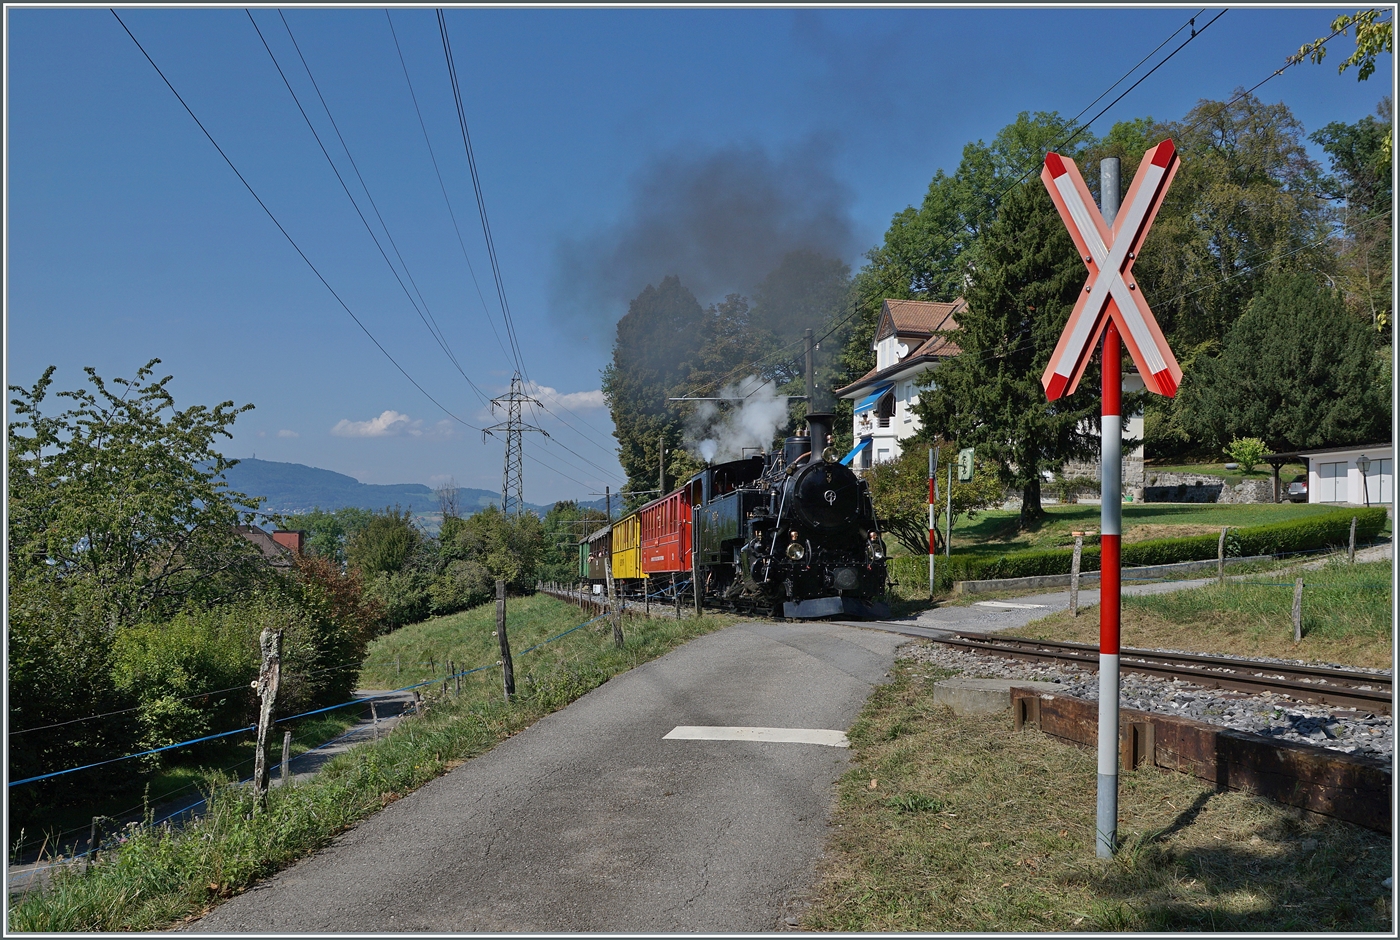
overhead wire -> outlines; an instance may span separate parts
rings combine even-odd
[[[108,8],[123,29],[212,145],[284,237],[341,307],[379,350],[410,383],[436,406],[451,418],[464,426],[478,431],[482,430],[459,417],[430,394],[388,351],[353,311],[292,237],[221,147],[114,9]]]
[[[510,354],[502,340],[491,315],[465,245],[464,240],[441,174],[421,110],[389,12],[386,7],[385,13],[409,92],[445,204],[452,222],[459,246],[481,305],[484,316],[503,354],[509,358]]]
[[[528,378],[513,322],[491,230],[467,122],[458,78],[443,10],[439,8],[436,12],[452,91],[478,209],[484,237],[499,301],[516,368]]]
[[[418,304],[384,249],[377,235],[368,221],[331,156],[285,73],[266,39],[249,10],[244,8],[249,20],[273,63],[275,68],[291,95],[294,103],[314,137],[319,147],[355,211],[405,296],[425,326],[448,358],[457,368],[480,399],[484,405],[488,401],[462,369],[445,343],[443,338],[435,328],[435,321],[431,324]],[[331,121],[358,177],[359,172],[341,134],[321,94],[303,56],[302,62]],[[361,176],[360,182],[372,206],[374,202]],[[295,47],[296,42],[284,17],[284,27],[285,25]],[[385,233],[392,245],[393,241],[385,225]],[[405,273],[409,273],[410,281],[411,276],[405,264]],[[380,222],[383,226],[383,220],[381,215]],[[378,215],[377,206],[374,210]],[[300,51],[297,46],[298,56]]]

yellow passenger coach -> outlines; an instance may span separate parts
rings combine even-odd
[[[612,557],[613,578],[618,579],[640,579],[644,577],[642,567],[640,541],[641,528],[639,514],[634,513],[613,524]]]

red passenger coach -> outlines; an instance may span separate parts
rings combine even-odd
[[[642,569],[647,574],[690,572],[692,541],[692,486],[688,485],[643,507],[640,511],[642,530],[641,535]]]

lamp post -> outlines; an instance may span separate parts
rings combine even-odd
[[[1363,486],[1363,494],[1366,506],[1369,508],[1369,496],[1367,480],[1367,474],[1371,461],[1363,454],[1357,458],[1356,464],[1361,475],[1361,479]]]

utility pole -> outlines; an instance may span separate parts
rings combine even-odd
[[[611,524],[611,507],[610,486],[605,486],[605,502],[607,521]]]
[[[660,440],[659,479],[658,487],[661,494],[666,493],[665,480],[665,442],[664,433]]]
[[[808,414],[817,411],[815,400],[814,357],[814,347],[813,330],[809,328],[804,331],[805,347],[805,370],[807,406]],[[813,445],[816,454],[816,446],[815,441]]]
[[[492,412],[499,406],[506,410],[507,420],[503,423],[483,429],[483,442],[488,434],[494,436],[497,431],[505,432],[506,442],[501,501],[502,512],[506,515],[518,515],[523,508],[523,446],[522,433],[528,431],[538,432],[548,436],[543,429],[522,423],[521,408],[523,403],[541,404],[524,393],[521,375],[517,370],[512,377],[509,394],[491,400]]]

